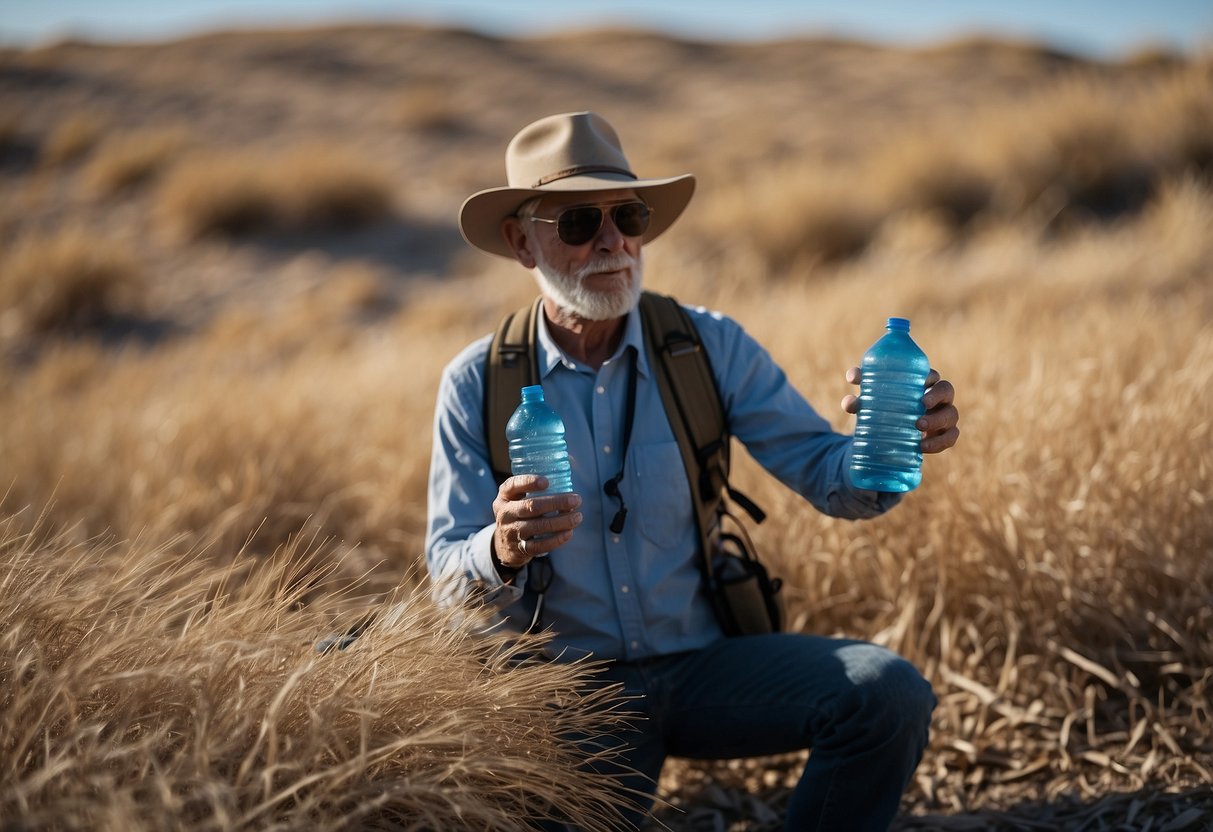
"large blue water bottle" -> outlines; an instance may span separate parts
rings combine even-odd
[[[886,332],[864,355],[861,368],[860,402],[849,474],[852,483],[859,488],[888,492],[908,492],[921,482],[921,432],[915,424],[925,411],[922,399],[930,367],[927,357],[909,335],[909,319],[889,317]]]
[[[559,416],[545,401],[542,386],[534,385],[521,388],[521,402],[507,423],[506,431],[512,475],[537,474],[547,478],[548,486],[546,490],[530,493],[535,496],[572,492],[571,470],[565,435],[565,427]]]

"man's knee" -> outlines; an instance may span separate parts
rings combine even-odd
[[[937,700],[929,683],[911,663],[888,649],[871,644],[857,643],[843,648],[838,652],[853,685],[854,703],[858,709],[860,718],[883,726],[883,732],[889,733],[921,735],[924,741]]]

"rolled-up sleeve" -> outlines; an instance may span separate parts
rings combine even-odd
[[[526,578],[525,568],[510,585],[503,582],[492,563],[491,546],[494,524],[492,505],[497,493],[485,442],[482,411],[483,367],[488,345],[487,337],[471,345],[445,368],[440,382],[435,409],[429,482],[426,554],[428,571],[439,603],[460,603],[471,599],[495,607],[504,607],[520,599]]]

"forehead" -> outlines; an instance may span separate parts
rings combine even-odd
[[[586,192],[554,193],[545,195],[538,204],[539,210],[557,210],[569,207],[583,205],[596,205],[637,199],[637,194],[634,188]]]

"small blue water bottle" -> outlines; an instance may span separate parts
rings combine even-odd
[[[512,475],[531,474],[542,475],[548,479],[548,486],[544,491],[530,492],[532,496],[572,492],[571,470],[565,435],[565,427],[559,416],[545,401],[542,385],[521,387],[521,402],[509,420],[506,429]]]
[[[887,492],[908,492],[921,483],[922,434],[915,424],[925,411],[922,399],[930,366],[927,357],[909,335],[910,323],[906,318],[889,317],[886,332],[865,354],[862,362],[858,413],[849,473],[852,484],[859,488]]]

